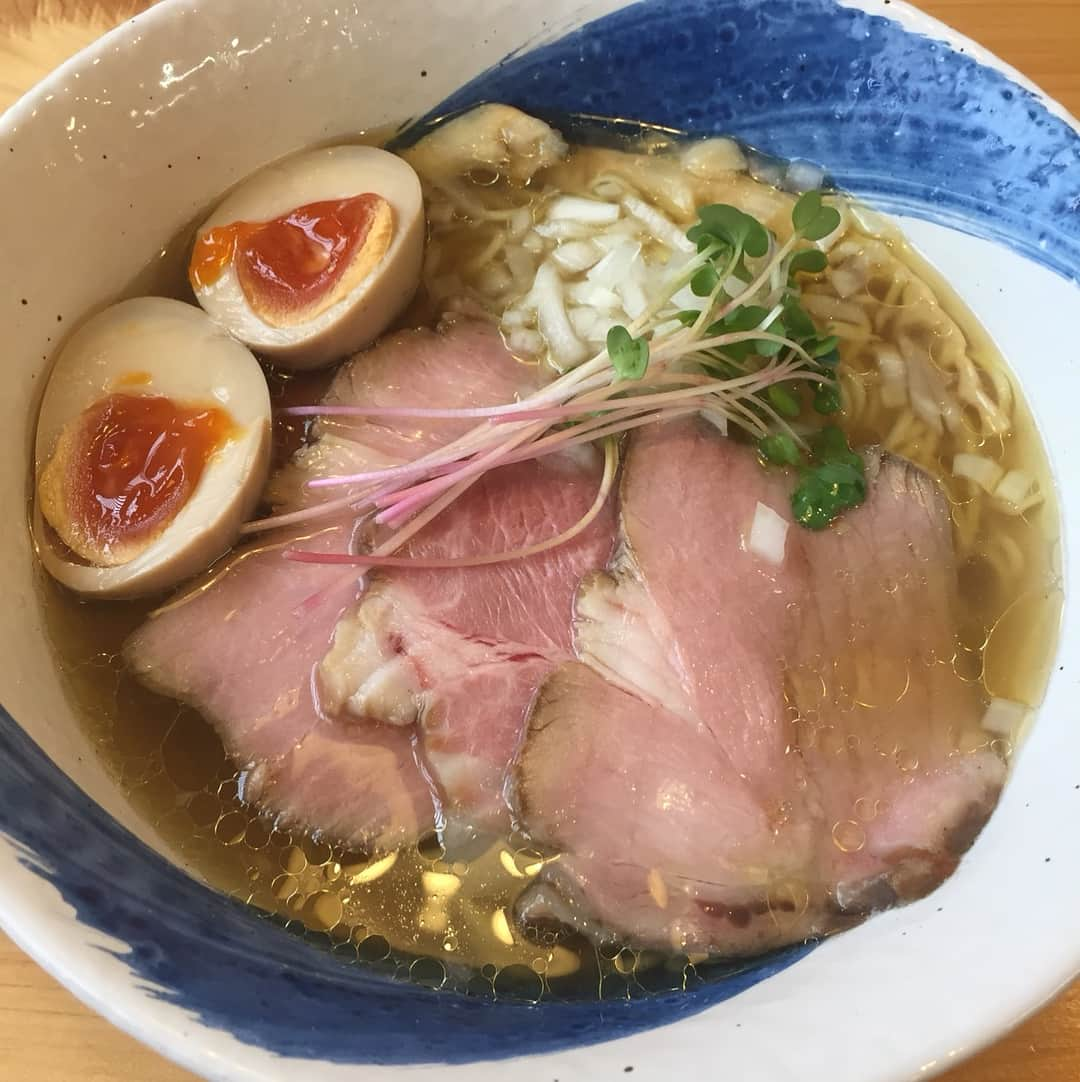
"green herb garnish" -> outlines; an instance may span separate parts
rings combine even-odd
[[[625,326],[617,325],[611,328],[607,336],[607,348],[614,370],[621,380],[637,381],[643,378],[648,368],[650,354],[649,343],[644,337],[634,338]]]
[[[867,491],[863,458],[851,449],[842,431],[834,426],[826,426],[811,442],[811,464],[802,469],[800,481],[792,496],[792,509],[796,521],[805,527],[814,530],[824,530],[844,511],[859,505],[865,500]]]

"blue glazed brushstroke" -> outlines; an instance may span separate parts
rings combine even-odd
[[[701,134],[727,133],[780,158],[811,160],[826,166],[839,185],[892,212],[912,214],[1006,243],[1067,277],[1080,278],[1080,135],[1033,96],[1002,74],[886,18],[841,6],[832,0],[645,0],[594,22],[552,44],[510,58],[451,95],[432,115],[459,110],[481,101],[503,101],[547,116],[579,112],[639,119]]]
[[[618,1038],[691,1015],[734,995],[794,963],[813,948],[795,947],[699,990],[640,999],[584,1003],[496,1004],[448,992],[435,992],[379,976],[296,937],[253,909],[201,886],[144,845],[81,792],[0,707],[0,832],[24,849],[24,862],[49,880],[74,909],[80,922],[126,944],[118,956],[130,969],[135,980],[153,985],[159,998],[193,1013],[207,1026],[229,1032],[242,1041],[285,1056],[356,1064],[460,1063],[551,1051]]]

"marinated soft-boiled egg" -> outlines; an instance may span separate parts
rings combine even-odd
[[[308,152],[268,167],[244,182],[224,200],[197,232],[188,275],[202,308],[234,336],[281,367],[299,369],[323,366],[371,343],[406,308],[419,283],[426,231],[420,182],[412,167],[396,155],[370,146],[340,146]]]
[[[34,533],[43,565],[59,581],[80,593],[126,599],[163,590],[199,572],[228,550],[257,504],[269,473],[271,410],[266,378],[253,355],[194,306],[163,298],[142,298],[119,303],[88,320],[62,348],[45,391],[39,415],[35,454],[36,486]]]

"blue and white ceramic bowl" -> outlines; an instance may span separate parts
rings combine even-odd
[[[1080,532],[1080,445],[1074,404],[1080,397],[1080,347],[1062,331],[1080,299],[1080,140],[1075,121],[999,61],[904,4],[887,0],[471,0],[212,0],[168,0],[68,63],[0,121],[0,261],[7,383],[0,404],[4,606],[0,612],[0,926],[87,1003],[162,1052],[209,1078],[227,1080],[518,1079],[529,1082],[717,1077],[749,1082],[894,1082],[935,1073],[992,1039],[1043,1002],[1080,970],[1080,859],[1074,828],[1080,814],[1080,597],[1068,590],[1064,632],[1048,696],[994,818],[954,878],[930,898],[816,947],[794,950],[692,994],[588,1005],[495,1005],[381,980],[299,940],[184,874],[106,774],[59,687],[32,578],[31,552],[23,517],[34,405],[54,340],[68,323],[115,293],[200,207],[260,164],[305,144],[490,98],[544,111],[574,110],[638,118],[699,132],[725,131],[779,155],[824,163],[838,183],[895,214],[983,320],[1021,376],[1053,456],[1065,514],[1066,568]]]

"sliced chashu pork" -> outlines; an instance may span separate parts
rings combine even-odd
[[[955,577],[947,513],[931,482],[905,463],[875,457],[870,500],[832,531],[818,535],[791,528],[782,565],[766,564],[745,546],[759,500],[787,517],[787,483],[760,470],[752,453],[692,422],[653,428],[632,440],[622,484],[622,544],[611,572],[586,581],[578,599],[578,647],[584,662],[558,669],[539,695],[515,774],[523,828],[561,855],[546,868],[547,883],[522,905],[528,916],[547,910],[596,935],[614,933],[641,944],[742,955],[834,930],[885,904],[920,896],[946,876],[990,812],[1002,782],[1003,766],[978,729],[978,698],[953,672]],[[877,667],[872,679],[837,686],[838,678],[868,666]]]
[[[527,712],[538,687],[554,667],[571,659],[573,598],[583,575],[609,560],[615,513],[610,504],[583,534],[566,544],[531,557],[480,567],[430,570],[398,568],[375,573],[366,597],[338,627],[334,647],[319,669],[321,682],[339,712],[400,725],[418,724],[426,762],[440,787],[446,811],[455,818],[492,831],[509,825],[502,784],[520,741]],[[408,544],[401,554],[418,559],[451,560],[477,554],[511,552],[565,532],[584,516],[596,497],[601,474],[600,459],[592,455],[563,454],[502,467],[483,477],[450,511]]]
[[[193,704],[215,723],[229,752],[247,769],[245,795],[281,816],[283,822],[313,828],[350,844],[386,847],[414,838],[434,823],[441,795],[431,783],[418,730],[393,724],[400,716],[332,708],[335,693],[342,707],[351,696],[327,681],[324,660],[335,652],[335,632],[367,605],[356,569],[296,564],[282,558],[283,541],[277,540],[232,558],[215,576],[158,612],[130,639],[125,652],[134,672],[158,690]],[[440,332],[418,331],[392,336],[343,367],[331,386],[326,401],[353,405],[466,407],[507,402],[536,388],[537,372],[512,360],[494,329],[466,321]],[[273,480],[270,493],[278,511],[287,511],[312,500],[304,483],[316,477],[377,468],[410,460],[462,434],[475,422],[347,419],[320,421],[316,440]],[[439,545],[438,537],[473,537],[478,545],[545,532],[556,515],[513,485],[514,473],[501,481],[497,472],[480,484],[470,503],[450,510],[414,541],[414,550]],[[490,570],[437,576],[413,592],[418,605],[439,597],[441,607],[436,617],[461,647],[492,628],[463,619],[454,627],[449,616],[492,587]],[[544,566],[562,575],[576,572],[558,555],[527,570],[533,593],[520,589],[506,603],[517,619],[493,629],[528,628],[533,605],[543,617],[551,601]],[[354,523],[347,518],[318,522],[308,539],[291,539],[293,545],[343,552],[350,544]],[[566,648],[568,629],[556,645],[551,628],[527,647]],[[561,582],[567,629],[574,583]],[[572,505],[584,487],[575,476],[567,488]],[[523,675],[530,696],[541,675]],[[371,593],[387,597],[389,575]],[[554,474],[575,468],[565,463],[544,467]],[[476,519],[491,512],[496,518],[478,527]],[[580,473],[597,473],[590,464],[576,467]],[[526,702],[520,703],[517,724],[520,729]]]

